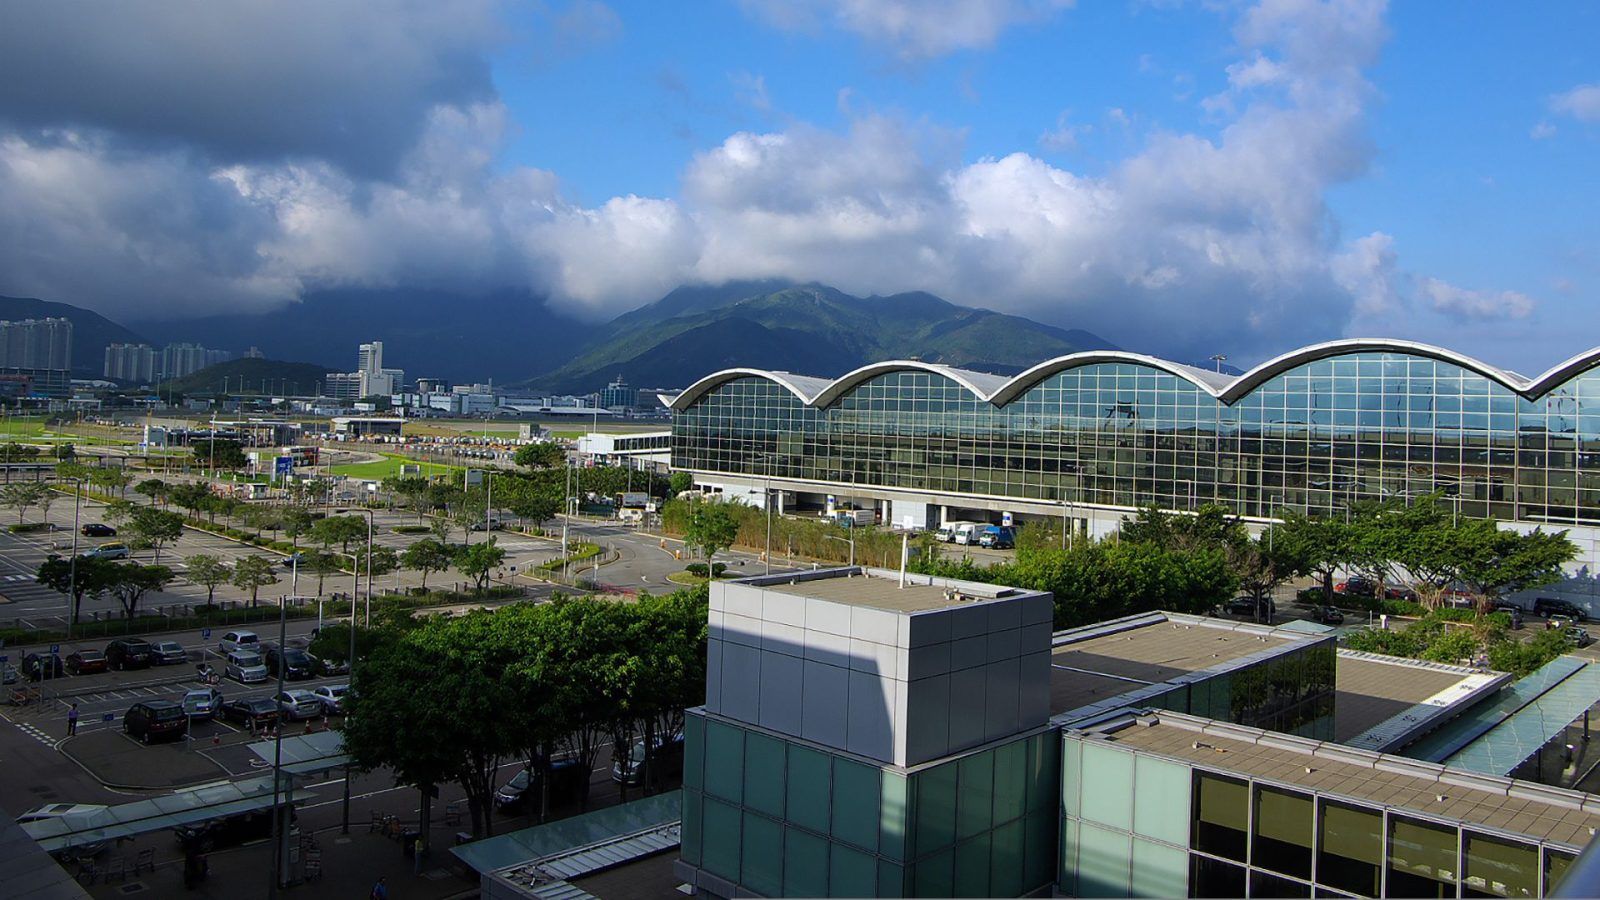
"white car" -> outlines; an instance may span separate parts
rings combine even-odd
[[[322,701],[310,691],[301,689],[284,690],[273,698],[277,703],[282,714],[287,720],[301,720],[313,718],[322,715],[324,707]]]
[[[246,650],[235,650],[227,654],[224,676],[245,684],[264,682],[268,677],[268,672],[260,654]]]
[[[219,644],[220,651],[225,654],[239,650],[256,651],[260,650],[260,640],[257,634],[252,631],[244,630],[235,630],[225,633]]]
[[[334,684],[320,686],[312,690],[312,694],[318,698],[327,714],[332,715],[339,715],[343,713],[343,703],[350,690],[349,684]]]

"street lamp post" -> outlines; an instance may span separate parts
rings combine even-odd
[[[74,601],[75,595],[76,563],[78,554],[79,521],[81,505],[82,479],[73,479],[74,487],[74,516],[73,523],[71,557],[69,561],[69,581],[68,602],[73,604],[71,614],[68,619],[68,638],[71,639],[77,623],[78,610],[77,605]]]
[[[826,539],[839,541],[848,543],[849,547],[849,564],[852,568],[855,564],[855,553],[854,549],[855,545],[853,528],[848,538],[829,535],[825,535]]]
[[[1224,354],[1219,354],[1211,355],[1210,359],[1215,363],[1215,369],[1218,374],[1220,374],[1221,364],[1229,358]]]

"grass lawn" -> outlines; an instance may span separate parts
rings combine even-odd
[[[382,460],[371,462],[332,466],[329,470],[330,474],[373,480],[399,476],[401,465],[412,464],[420,466],[422,476],[458,473],[462,470],[458,467],[428,462],[420,462],[404,457],[385,454]]]
[[[39,437],[43,435],[44,431],[42,419],[25,417],[6,417],[0,420],[0,438],[13,437]]]

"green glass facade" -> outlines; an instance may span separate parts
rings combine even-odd
[[[1050,729],[911,769],[886,766],[694,710],[687,719],[681,860],[753,892],[771,896],[909,897],[1018,896],[1047,886],[1055,879],[1060,738]]]
[[[1144,754],[1066,733],[1062,753],[1059,891],[1078,897],[1542,897],[1554,887],[1575,857],[1570,850],[1391,808],[1384,808]]]
[[[674,469],[1006,499],[1127,507],[1152,504],[1181,509],[1215,501],[1242,515],[1267,517],[1283,507],[1330,515],[1361,499],[1445,492],[1460,515],[1535,522],[1600,522],[1600,371],[1581,372],[1530,401],[1491,377],[1442,359],[1396,351],[1349,353],[1310,361],[1267,379],[1230,403],[1218,399],[1191,380],[1150,364],[1096,362],[1047,375],[1002,406],[986,401],[949,376],[921,369],[890,371],[856,384],[824,408],[813,408],[773,379],[752,375],[721,382],[676,411],[671,445]]]
[[[1337,643],[1331,639],[1312,643],[1245,666],[1182,683],[1165,692],[1137,699],[1136,705],[1182,713],[1321,740],[1333,740],[1336,688]]]

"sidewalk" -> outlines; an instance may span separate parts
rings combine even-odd
[[[187,746],[185,742],[135,747],[130,739],[118,729],[105,729],[65,739],[59,746],[60,751],[82,766],[99,781],[110,787],[136,789],[167,789],[228,778],[228,770]]]

